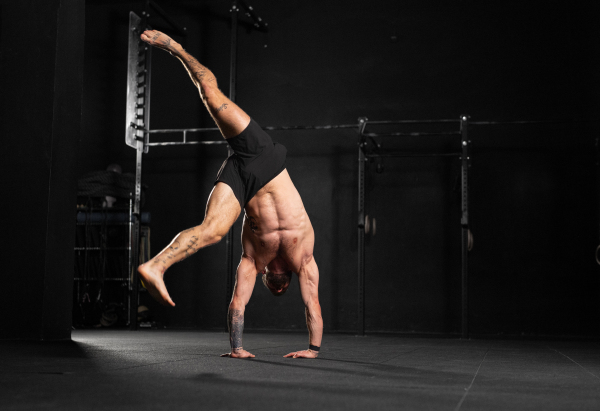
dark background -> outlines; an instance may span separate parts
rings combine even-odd
[[[249,2],[269,26],[269,34],[239,29],[237,103],[262,125],[353,124],[361,115],[373,120],[457,118],[466,113],[474,120],[578,120],[570,124],[474,126],[469,130],[473,142],[470,217],[476,245],[470,254],[470,330],[473,335],[547,335],[598,336],[600,329],[600,276],[593,254],[598,242],[596,139],[598,135],[600,27],[596,2],[546,2],[541,6],[511,2],[373,0],[368,2],[258,1]],[[383,174],[369,164],[367,212],[377,219],[377,234],[366,239],[366,330],[372,332],[454,333],[460,331],[460,206],[457,159],[385,159]],[[289,171],[316,230],[315,257],[320,269],[320,297],[326,331],[355,331],[357,324],[357,136],[354,130],[271,132],[273,139],[287,146]],[[144,2],[86,1],[84,80],[81,138],[76,176],[117,163],[127,172],[135,172],[135,151],[124,144],[128,15],[131,10],[141,15]],[[181,230],[201,223],[215,176],[227,153],[224,146],[152,147],[143,164],[143,183],[147,186],[144,210],[152,212],[152,254],[157,253]],[[224,241],[171,268],[165,280],[176,307],[168,310],[141,296],[159,322],[169,328],[224,329],[227,302]],[[173,37],[214,72],[223,91],[228,94],[230,24],[229,1],[174,1],[159,3],[172,18],[187,29],[188,38]],[[158,49],[153,53],[151,129],[213,126],[182,64]],[[274,299],[258,280],[246,313],[246,329],[305,330],[303,309],[296,278],[285,297]],[[417,151],[457,151],[459,139],[380,138],[384,148]],[[235,226],[235,256],[240,256],[240,218]],[[154,14],[149,23],[165,26]],[[372,128],[376,131],[402,131],[398,128]],[[218,133],[199,138],[218,139]]]

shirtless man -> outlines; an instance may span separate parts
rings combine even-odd
[[[140,36],[144,42],[168,52],[181,61],[200,93],[202,100],[226,140],[234,152],[223,164],[209,198],[203,223],[178,234],[165,249],[149,261],[139,266],[138,271],[143,283],[153,297],[161,304],[175,306],[166,289],[163,279],[165,271],[173,264],[183,260],[200,249],[220,241],[237,219],[243,208],[245,212],[242,233],[243,254],[237,270],[234,290],[228,313],[231,352],[221,355],[233,358],[246,358],[255,356],[242,348],[245,307],[251,296],[257,275],[261,274],[264,285],[276,296],[282,295],[290,284],[292,272],[297,273],[304,305],[309,338],[309,349],[290,353],[283,357],[304,358],[316,358],[321,344],[323,324],[318,296],[319,271],[313,257],[314,231],[299,194],[292,182],[285,166],[286,148],[272,140],[250,117],[219,90],[215,76],[167,35],[155,30],[147,30]]]

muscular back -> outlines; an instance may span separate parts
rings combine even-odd
[[[277,266],[269,269],[285,270],[286,265],[288,269],[297,273],[303,261],[312,256],[314,241],[314,232],[300,196],[289,176],[288,171],[284,171],[262,188],[258,192],[247,204],[245,208],[245,216],[242,235],[242,243],[245,254],[254,259],[259,273],[263,268],[272,262]]]

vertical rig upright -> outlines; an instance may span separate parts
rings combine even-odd
[[[461,249],[462,253],[461,298],[461,338],[466,339],[469,337],[468,319],[468,261],[470,230],[469,231],[468,185],[470,156],[469,152],[470,142],[468,139],[468,128],[469,116],[465,115],[460,115],[461,146],[461,219]]]
[[[596,155],[596,200],[597,204],[600,204],[600,137],[596,137],[595,141]],[[600,243],[595,250],[595,259],[597,264],[600,265],[600,258],[599,254],[600,250]],[[600,238],[600,225],[598,226],[599,232],[599,240]]]
[[[231,11],[231,23],[230,66],[229,99],[235,103],[236,93],[237,63],[237,38],[238,16],[239,8],[237,4],[237,0],[233,0]],[[226,276],[227,280],[226,289],[226,308],[228,310],[229,303],[233,293],[234,275],[235,277],[233,258],[233,232],[234,228],[232,224],[226,236]],[[228,155],[234,154],[228,144]]]
[[[131,330],[137,329],[138,283],[137,267],[139,260],[139,241],[140,233],[142,157],[148,150],[146,129],[149,129],[150,101],[150,72],[151,48],[146,46],[139,37],[146,26],[146,21],[131,11],[130,13],[128,53],[127,91],[126,116],[126,144],[136,149],[136,169],[135,186],[133,196],[133,211],[132,215],[133,225],[131,236],[131,259],[129,289],[130,296],[128,309],[129,325]]]
[[[364,137],[364,132],[367,122],[367,117],[362,117],[358,119],[359,123],[358,156],[358,248],[358,263],[357,312],[357,335],[365,335],[364,293],[365,265],[365,171],[367,159],[365,154],[366,146],[366,141]]]

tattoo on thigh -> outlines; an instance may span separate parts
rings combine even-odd
[[[223,110],[227,109],[228,104],[225,103],[223,104],[218,108],[217,109],[216,111],[219,112]]]

